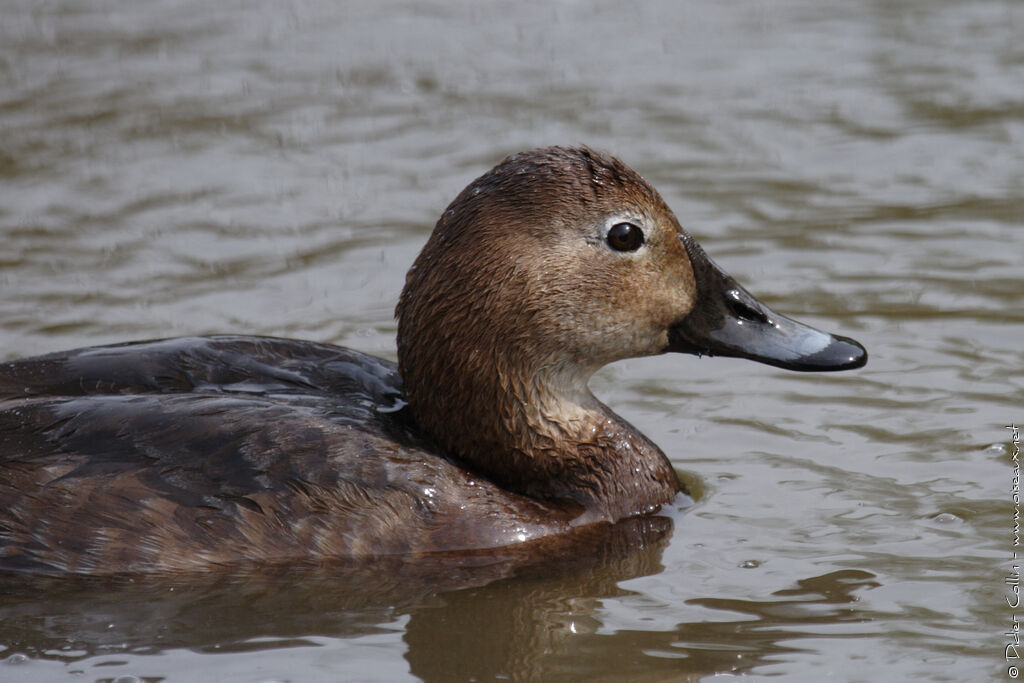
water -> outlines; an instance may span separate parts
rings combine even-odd
[[[1024,611],[1009,608],[1013,577],[1012,424],[1023,423],[1024,316],[1020,232],[1024,206],[1024,7],[1013,0],[961,1],[580,4],[375,3],[11,2],[0,24],[0,359],[113,341],[223,332],[277,335],[337,343],[394,358],[392,309],[407,269],[441,210],[463,186],[510,151],[582,141],[618,155],[648,177],[715,259],[774,309],[864,342],[872,356],[866,369],[839,375],[798,375],[734,360],[664,357],[619,363],[594,378],[594,391],[654,439],[706,492],[693,510],[675,516],[674,534],[626,557],[583,558],[522,576],[453,571],[435,584],[354,599],[347,586],[376,586],[373,578],[281,568],[240,576],[38,582],[5,578],[0,608],[0,680],[316,681],[321,680],[696,680],[722,674],[790,680],[1005,680],[1007,634]]]

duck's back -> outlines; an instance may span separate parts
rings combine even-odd
[[[394,364],[336,346],[270,338],[227,336],[177,339],[83,349],[0,364],[0,568],[49,569],[92,572],[191,567],[248,560],[336,558],[504,545],[556,531],[549,510],[502,490],[443,457],[417,431],[402,403],[401,382]]]

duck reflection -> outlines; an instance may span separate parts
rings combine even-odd
[[[731,613],[721,622],[682,623],[665,630],[605,631],[603,601],[628,595],[621,582],[662,572],[661,556],[674,527],[671,519],[657,515],[584,531],[591,538],[570,540],[562,547],[526,548],[506,548],[499,552],[447,554],[414,559],[388,558],[354,564],[239,568],[223,573],[116,576],[107,577],[6,575],[0,578],[0,641],[9,653],[71,662],[109,653],[155,654],[181,648],[218,654],[321,644],[324,638],[353,638],[393,628],[402,619],[410,673],[423,680],[539,680],[580,679],[687,680],[716,672],[745,672],[788,650],[807,625],[853,621],[864,618],[849,607],[858,588],[873,585],[870,573],[851,570],[808,579],[764,602],[695,597],[689,602]],[[751,617],[736,622],[734,612]],[[594,548],[582,556],[579,547]]]

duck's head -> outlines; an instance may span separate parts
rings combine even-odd
[[[700,355],[741,357],[793,370],[828,371],[861,367],[868,355],[858,342],[819,331],[771,311],[722,271],[682,227],[660,196],[640,175],[619,161],[585,148],[551,147],[510,156],[464,189],[445,211],[409,273],[397,308],[399,365],[409,404],[425,429],[458,453],[471,448],[452,432],[469,431],[487,443],[489,413],[498,410],[499,430],[522,428],[513,424],[524,415],[531,421],[572,421],[570,406],[592,401],[586,383],[593,371],[615,360],[674,351]]]

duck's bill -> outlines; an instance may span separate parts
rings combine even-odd
[[[801,371],[837,371],[863,367],[867,360],[867,351],[856,340],[826,333],[776,313],[755,298],[715,264],[689,235],[684,235],[683,240],[689,254],[698,286],[696,306],[684,318],[670,329],[668,351],[690,353],[700,355],[744,358],[786,369]]]

